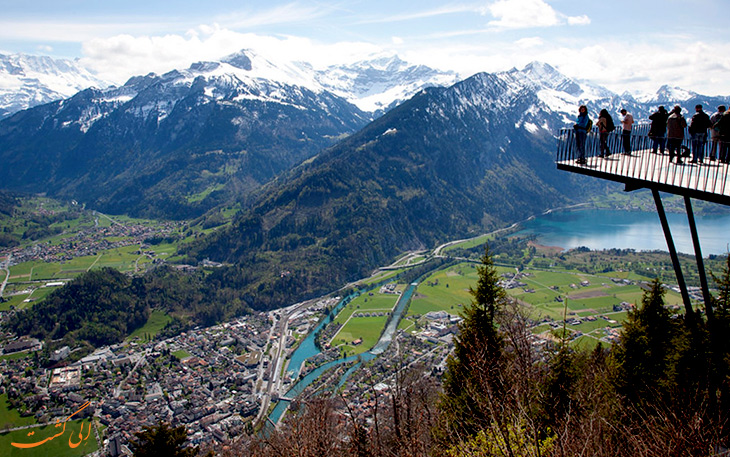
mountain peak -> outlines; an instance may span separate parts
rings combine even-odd
[[[531,83],[532,87],[538,87],[555,90],[567,93],[573,96],[578,96],[584,91],[578,83],[559,72],[557,69],[546,63],[538,61],[532,61],[521,70],[511,70],[507,73],[527,83]]]
[[[74,61],[66,59],[56,59],[46,56],[38,56],[23,54],[0,54],[0,119],[17,111],[69,97],[86,88],[91,87],[105,88],[111,86],[110,82],[99,79]]]
[[[241,50],[222,59],[222,62],[227,63],[233,67],[248,71],[252,71],[252,63],[250,59],[247,54],[248,50]]]

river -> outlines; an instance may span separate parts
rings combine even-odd
[[[300,394],[304,389],[321,375],[325,371],[334,366],[356,360],[360,360],[356,366],[362,362],[371,360],[384,352],[391,343],[399,322],[418,283],[412,283],[401,295],[396,305],[392,315],[379,340],[373,348],[364,353],[326,363],[315,369],[303,377],[285,394],[285,398],[293,398]],[[289,371],[293,371],[298,375],[302,363],[308,358],[320,352],[314,344],[314,337],[318,329],[330,322],[332,316],[336,315],[339,310],[355,296],[350,296],[340,302],[332,314],[325,319],[315,330],[311,332],[302,344],[296,349],[291,358]],[[269,416],[270,421],[276,425],[288,406],[289,401],[279,400]],[[341,386],[349,375],[353,372],[355,367],[351,367],[340,380]]]
[[[569,249],[583,246],[595,250],[616,248],[633,249],[637,251],[668,250],[657,212],[651,212],[589,209],[551,212],[520,224],[522,228],[517,234],[524,235],[536,235],[539,244]],[[695,216],[695,217],[703,256],[713,254],[718,255],[727,253],[730,240],[730,215]],[[686,214],[668,213],[667,217],[676,248],[681,253],[694,254],[693,246]]]

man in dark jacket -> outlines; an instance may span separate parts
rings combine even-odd
[[[664,154],[666,141],[666,127],[669,114],[663,106],[659,106],[656,112],[655,112],[648,117],[651,121],[650,129],[648,135],[651,138],[653,146],[652,152],[656,154],[658,148],[661,154]]]
[[[691,119],[688,131],[690,133],[692,140],[692,153],[693,157],[691,163],[703,163],[704,151],[705,144],[707,143],[707,135],[708,129],[712,127],[709,116],[704,112],[701,104],[697,104],[695,108],[696,112]]]
[[[676,151],[677,159],[677,164],[682,164],[681,156],[682,154],[681,148],[684,136],[684,130],[687,126],[685,118],[681,114],[682,109],[678,105],[673,108],[672,113],[667,120],[667,147],[670,157],[670,164],[673,159]]]
[[[723,115],[727,108],[723,105],[719,105],[717,112],[710,116],[710,121],[712,125],[711,134],[711,139],[710,160],[716,160],[717,155],[720,141],[719,132],[715,125]]]
[[[730,160],[730,110],[726,110],[713,127],[718,130],[720,141],[720,147],[719,160],[722,162],[727,164]]]

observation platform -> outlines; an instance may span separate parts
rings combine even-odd
[[[690,135],[685,131],[681,149],[683,164],[678,164],[676,157],[671,163],[666,146],[664,155],[653,152],[653,142],[648,136],[649,125],[635,125],[630,138],[630,154],[625,154],[620,126],[608,136],[608,156],[601,158],[599,133],[595,129],[587,134],[585,149],[585,163],[578,163],[578,152],[573,129],[562,129],[557,136],[557,169],[623,183],[627,192],[645,188],[652,192],[687,314],[694,313],[659,191],[683,196],[693,243],[707,317],[713,319],[712,298],[710,294],[691,202],[692,198],[730,206],[730,166],[716,158],[711,160],[711,143],[708,138],[701,155],[703,163],[692,163]]]
[[[710,141],[705,145],[703,163],[690,163],[692,156],[682,157],[683,164],[676,164],[676,156],[671,163],[667,150],[664,155],[652,152],[652,142],[646,134],[647,127],[639,126],[631,137],[631,155],[624,155],[621,134],[613,132],[608,135],[609,156],[605,158],[600,157],[598,133],[594,131],[587,135],[585,152],[586,164],[576,164],[578,156],[573,129],[562,129],[558,137],[558,150],[556,162],[558,169],[622,183],[626,185],[626,190],[634,190],[642,188],[655,189],[660,191],[730,206],[730,165],[709,158]],[[685,148],[692,149],[687,133],[683,142]]]

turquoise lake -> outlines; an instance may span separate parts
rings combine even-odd
[[[571,211],[557,211],[537,217],[521,224],[522,228],[517,234],[535,234],[540,244],[568,249],[584,246],[596,250],[616,248],[633,249],[637,251],[668,250],[659,218],[656,212],[639,212],[612,210],[575,210]],[[730,240],[730,215],[712,216],[696,216],[695,217],[703,256],[723,254],[727,253]],[[693,246],[686,214],[668,213],[667,216],[676,248],[681,253],[694,254]]]

